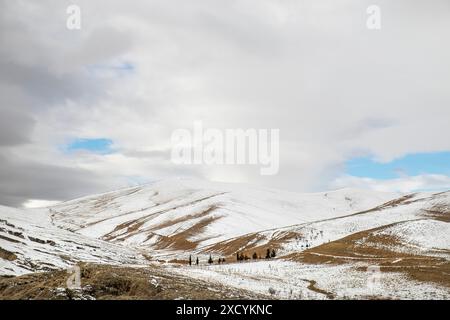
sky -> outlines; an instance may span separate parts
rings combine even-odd
[[[450,189],[449,155],[450,149],[450,42],[450,2],[446,0],[370,0],[244,0],[236,1],[198,0],[188,1],[138,0],[131,2],[115,0],[65,0],[16,1],[0,0],[0,204],[14,206],[49,203],[165,178],[185,176],[217,181],[235,182],[302,192],[313,192],[347,187],[406,192]],[[232,128],[280,129],[280,169],[277,175],[261,176],[258,167],[250,165],[175,165],[170,161],[171,133],[180,128],[191,129],[195,121],[202,121],[204,126],[221,130]],[[69,30],[66,26],[68,5],[77,4],[81,11],[81,29]],[[381,11],[381,30],[367,29],[367,7],[377,4]]]

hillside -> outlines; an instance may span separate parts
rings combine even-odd
[[[46,271],[67,268],[80,261],[117,265],[126,264],[142,264],[146,259],[135,250],[88,237],[58,228],[52,224],[47,211],[37,210],[21,210],[0,206],[0,275],[19,275],[37,271]]]
[[[53,221],[57,226],[88,236],[126,245],[140,246],[144,248],[178,250],[182,251],[191,250],[252,232],[310,222],[341,216],[368,209],[397,197],[398,194],[380,193],[346,189],[325,193],[301,194],[265,189],[256,189],[230,184],[213,183],[187,179],[175,179],[152,184],[84,198],[66,202],[51,208]]]
[[[207,292],[199,289],[205,285],[222,290],[225,296],[318,299],[352,298],[446,299],[450,297],[450,192],[399,195],[346,189],[323,193],[301,194],[237,185],[213,183],[195,180],[173,179],[68,201],[49,208],[26,210],[0,207],[0,298],[16,297],[31,298],[123,298],[173,298],[182,293],[189,296],[189,285],[198,287],[200,297],[207,297]],[[79,292],[60,292],[65,275],[60,271],[81,262],[92,273],[83,275],[85,283]],[[145,286],[155,277],[166,279],[164,293]],[[116,290],[116,280],[105,276],[112,269],[130,286]],[[255,252],[257,258],[237,263],[237,252],[252,257]],[[275,249],[276,257],[264,260],[266,249]],[[189,255],[199,259],[199,265],[187,266]],[[374,267],[380,280],[376,287],[371,285]],[[226,263],[217,264],[218,258],[226,258]],[[211,265],[206,262],[211,255],[214,261]],[[42,292],[35,288],[46,286]],[[1,277],[24,275],[18,278]],[[14,282],[15,290],[8,289]],[[210,297],[221,298],[219,294]]]
[[[418,243],[426,241],[429,246],[431,242],[450,244],[449,234],[450,204],[450,192],[444,192],[435,194],[425,193],[409,194],[367,210],[337,217],[325,219],[320,219],[316,221],[280,228],[276,228],[248,234],[211,245],[199,248],[198,253],[219,253],[227,256],[239,251],[250,254],[255,251],[262,255],[268,247],[277,249],[279,255],[286,255],[301,251],[343,238],[355,233],[407,221],[415,221],[426,220],[422,223],[410,224],[418,227],[411,229],[407,229],[410,242],[417,241]],[[432,232],[426,230],[430,223],[439,224]],[[398,230],[396,236],[400,237],[406,230]],[[429,237],[424,239],[425,235]]]

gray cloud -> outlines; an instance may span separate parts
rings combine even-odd
[[[0,2],[0,149],[1,203],[18,204],[29,198],[52,200],[98,191],[128,177],[144,180],[174,175],[193,175],[215,179],[229,179],[303,191],[317,190],[333,186],[343,171],[345,161],[355,155],[372,155],[386,161],[409,153],[450,150],[448,119],[450,115],[450,45],[441,39],[448,39],[450,27],[450,3],[446,0],[427,1],[378,1],[382,11],[382,30],[372,32],[366,28],[366,9],[373,1],[294,0],[280,1],[273,0],[168,2],[162,0],[126,2],[116,0],[78,1],[82,14],[82,30],[69,32],[65,27],[67,3],[55,0]],[[226,167],[174,167],[167,159],[172,129],[191,128],[194,120],[202,120],[207,128],[281,128],[280,174],[272,177],[260,177],[256,168],[246,166]],[[57,148],[74,138],[112,138],[118,153],[106,156],[64,155]],[[119,72],[116,67],[124,63],[133,65],[132,72]]]
[[[107,64],[131,44],[125,34],[109,26],[95,28],[81,38],[75,37],[65,29],[65,14],[66,4],[60,2],[48,1],[37,4],[31,2],[9,3],[1,1],[0,7],[0,204],[19,206],[29,199],[62,200],[112,188],[114,184],[107,176],[100,177],[94,172],[81,168],[60,156],[48,157],[58,145],[53,145],[40,132],[44,127],[51,135],[52,129],[45,125],[54,110],[65,110],[67,102],[77,105],[80,112],[87,112],[94,103],[108,95],[107,89],[110,84],[110,77],[94,74],[89,70],[90,66],[99,63]],[[67,128],[65,123],[58,123],[63,128]]]
[[[1,112],[0,123],[0,147],[5,146],[11,146],[18,145],[30,142],[30,137],[35,123],[33,118],[27,114],[13,109],[5,108],[0,108]]]
[[[107,182],[99,179],[95,173],[85,170],[42,163],[35,161],[30,161],[22,162],[19,158],[0,156],[0,202],[4,205],[19,206],[29,199],[66,200],[75,197],[86,195],[92,192],[108,189]]]
[[[102,88],[100,84],[95,81],[85,73],[79,72],[74,72],[67,74],[56,75],[48,71],[45,66],[32,66],[20,65],[13,62],[8,63],[0,63],[0,69],[3,75],[0,80],[10,86],[18,86],[31,98],[35,100],[35,104],[28,107],[38,106],[45,107],[57,104],[59,102],[69,99],[82,101],[94,95],[100,93]]]

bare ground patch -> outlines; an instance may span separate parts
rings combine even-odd
[[[258,258],[265,258],[267,249],[273,249],[277,251],[278,249],[282,248],[282,245],[290,240],[300,237],[302,236],[298,233],[289,231],[281,231],[273,235],[270,239],[259,233],[253,233],[216,243],[210,246],[200,249],[202,253],[210,254],[208,253],[220,254],[226,257],[227,261],[235,261],[238,252],[251,258],[255,252]],[[261,245],[257,244],[263,242],[265,243]]]
[[[169,273],[162,268],[154,265],[140,268],[122,267],[116,267],[104,265],[85,264],[81,266],[81,289],[67,289],[66,282],[69,275],[65,270],[30,274],[18,277],[0,278],[0,299],[56,299],[60,300],[75,299],[105,299],[109,300],[122,299],[145,299],[149,300],[178,299],[249,299],[268,298],[264,296],[255,294],[247,291],[207,282]]]
[[[450,209],[448,206],[444,205],[436,205],[431,208],[423,211],[425,212],[424,216],[433,218],[440,221],[446,222],[450,222]]]
[[[165,249],[169,248],[175,250],[191,250],[195,249],[200,241],[193,241],[189,240],[189,238],[197,235],[202,232],[202,230],[215,221],[221,218],[220,216],[216,217],[210,217],[203,219],[194,225],[187,229],[183,231],[170,236],[161,236],[155,245],[155,249]]]
[[[0,247],[0,258],[3,259],[10,261],[13,261],[17,259],[17,257],[14,253],[4,249]]]
[[[345,264],[359,262],[363,262],[369,265],[379,265],[382,272],[400,272],[415,280],[426,282],[430,282],[450,288],[450,261],[446,258],[442,257],[434,257],[423,255],[406,253],[395,251],[395,248],[399,248],[404,245],[395,237],[377,234],[375,231],[388,227],[383,225],[383,227],[356,233],[341,239],[312,248],[299,253],[295,253],[285,257],[284,258],[289,260],[312,264]]]

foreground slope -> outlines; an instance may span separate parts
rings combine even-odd
[[[185,275],[178,275],[156,264],[151,264],[145,268],[129,266],[116,266],[92,264],[84,264],[80,266],[81,272],[81,286],[77,288],[66,288],[67,275],[66,271],[54,271],[29,274],[17,277],[0,279],[0,299],[52,299],[63,300],[126,299],[149,299],[153,300],[166,299],[264,299],[268,296],[241,289],[237,289],[226,285],[194,279]]]
[[[106,264],[129,264],[144,263],[145,259],[136,250],[116,245],[61,229],[53,225],[48,214],[47,210],[21,210],[0,206],[0,275],[18,275],[38,271],[46,271],[67,268],[81,261],[85,261]]]

